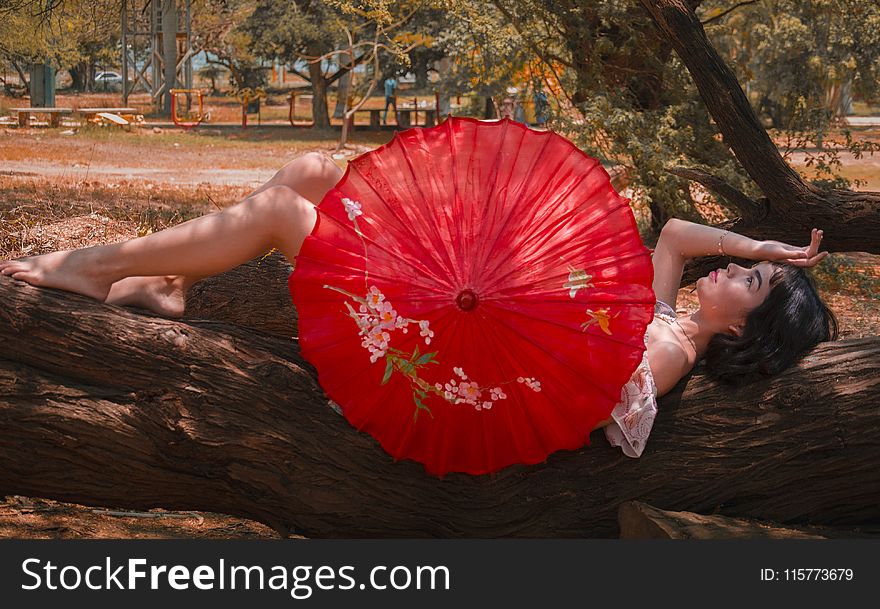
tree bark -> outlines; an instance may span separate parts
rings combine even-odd
[[[187,295],[185,314],[186,318],[207,319],[234,324],[242,328],[255,330],[288,340],[298,335],[296,310],[293,305],[287,286],[287,280],[292,268],[283,255],[278,252],[264,258],[256,259],[220,275],[204,279],[192,286]],[[241,286],[248,286],[246,291]]]
[[[143,315],[57,290],[39,289],[0,276],[0,422],[0,493],[31,495],[91,505],[217,511],[263,521],[283,534],[294,532],[315,537],[618,537],[617,509],[622,501],[639,499],[661,508],[760,518],[786,524],[853,525],[880,521],[880,446],[875,437],[880,389],[880,339],[865,339],[824,343],[792,370],[768,382],[732,391],[708,380],[698,370],[659,402],[664,415],[656,420],[649,445],[640,459],[631,459],[607,444],[600,429],[591,435],[592,446],[552,454],[543,465],[510,467],[487,477],[451,473],[441,480],[426,474],[420,463],[393,460],[368,434],[358,432],[330,407],[311,366],[302,359],[284,319],[281,338],[226,322],[168,319]],[[289,296],[262,287],[249,291],[247,311],[272,308]],[[198,300],[192,301],[188,315],[199,315]],[[241,276],[225,278],[239,286]]]
[[[618,516],[622,538],[633,539],[719,539],[742,538],[809,539],[875,537],[880,535],[880,527],[843,528],[839,527],[784,527],[774,523],[715,515],[703,515],[689,512],[662,510],[638,501],[627,501],[620,505]]]
[[[798,173],[785,162],[757,117],[732,71],[711,45],[697,16],[687,3],[680,0],[639,0],[650,14],[658,28],[678,54],[694,79],[701,96],[725,141],[743,167],[764,193],[766,199],[748,206],[737,205],[741,218],[723,227],[756,239],[770,239],[805,245],[812,227],[824,228],[823,249],[830,252],[857,251],[880,254],[880,193],[839,190],[822,191],[802,180]],[[689,282],[717,264],[717,259],[696,261],[684,279]]]
[[[330,120],[327,99],[328,82],[323,73],[321,66],[321,62],[308,62],[309,78],[313,95],[312,102],[313,127],[316,129],[329,129],[330,125]]]

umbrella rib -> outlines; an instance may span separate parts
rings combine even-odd
[[[532,422],[534,417],[528,416],[524,417],[529,424],[536,442],[540,444],[545,455],[551,452],[541,440],[541,435]],[[498,344],[507,344],[507,342],[502,340],[497,331],[493,328],[489,327],[489,324],[481,324],[480,329],[487,338],[491,336],[485,332],[490,332],[499,340]],[[514,429],[512,420],[508,415],[509,432],[512,438],[517,438],[521,433],[521,429]],[[501,362],[497,350],[490,350],[491,356],[500,370],[505,370]],[[520,455],[524,454],[521,443],[517,442],[517,450]],[[491,341],[486,341],[485,344],[491,344]]]
[[[515,205],[506,205],[505,209],[507,213],[497,231],[495,232],[494,239],[491,244],[486,250],[482,265],[485,269],[485,264],[489,261],[497,246],[501,240],[501,237],[505,232],[512,218],[514,217]],[[551,137],[547,137],[544,142],[536,158],[536,161],[542,157],[547,147],[551,141]],[[529,170],[528,178],[534,173],[537,163],[533,162]],[[494,272],[500,265],[500,261],[492,271]],[[519,148],[517,151],[517,161],[519,158]],[[528,179],[522,181],[528,184]],[[491,276],[491,274],[485,274],[485,276]]]
[[[630,255],[607,257],[597,260],[596,263],[590,266],[591,269],[602,269],[614,262],[619,262],[646,255],[646,252],[636,252]],[[485,291],[487,295],[494,293],[504,293],[504,290],[500,290],[490,291],[489,288],[493,287],[499,283],[500,279],[490,286]],[[505,274],[502,278],[504,278],[528,265],[524,263]],[[559,289],[563,289],[561,283]],[[563,277],[566,275],[562,274],[560,275]],[[534,265],[534,262],[529,263]]]
[[[412,160],[406,147],[401,144],[400,147],[402,155],[413,178],[413,182],[418,190],[422,202],[426,202],[428,199],[422,189],[413,167],[414,167]],[[443,239],[438,230],[437,225],[436,218],[426,218],[426,226],[430,227],[439,243],[444,243]],[[451,260],[447,257],[447,268],[454,270]],[[423,137],[422,132],[417,130],[418,137]],[[438,246],[434,251],[438,252],[443,251]],[[416,205],[416,212],[423,211]],[[440,261],[434,260],[441,267]]]
[[[504,148],[506,136],[507,138],[509,122],[503,122],[501,128],[501,133],[498,138],[498,148],[496,153],[493,157],[493,162],[489,174],[491,181],[491,186],[487,184],[482,190],[483,196],[480,202],[480,209],[485,217],[486,211],[489,207],[489,197],[494,194],[497,186],[499,173],[498,169],[501,157],[500,151]],[[476,277],[475,269],[485,268],[485,262],[490,254],[497,244],[501,233],[501,229],[499,229],[492,244],[484,254],[478,265],[476,255],[471,258],[472,265],[470,271],[470,277]],[[515,167],[520,155],[521,146],[516,146],[516,156],[511,166]],[[510,211],[505,219],[505,226],[511,214]],[[470,252],[475,252],[476,248],[471,248]],[[511,177],[509,173],[508,178],[508,185]]]
[[[626,346],[633,347],[631,343],[617,339],[612,336],[604,334],[590,334],[585,336],[600,338],[607,341]],[[573,328],[562,323],[545,318],[540,321],[578,333],[584,333],[578,328]],[[533,317],[514,309],[506,308],[495,306],[495,308],[504,312],[526,318],[533,321]],[[627,301],[623,301],[615,300],[614,303],[639,304],[648,304],[641,300]],[[484,306],[493,306],[488,303],[484,303]],[[608,303],[598,303],[601,304],[610,304]]]
[[[502,275],[498,276],[494,282],[489,287],[493,287],[507,278],[512,274],[518,272],[523,268],[536,264],[533,258],[526,257],[520,264],[512,268]],[[600,225],[613,215],[614,213],[628,204],[624,202],[611,210],[595,223],[591,224],[588,228],[592,229]],[[520,249],[523,249],[534,241],[536,237],[528,240],[520,245]],[[559,221],[566,221],[578,211],[574,209],[565,217]],[[556,232],[550,235],[547,235],[545,241],[556,235]],[[495,267],[498,268],[503,261],[502,261]]]
[[[397,215],[396,210],[364,175],[356,165],[354,169],[360,174],[362,179],[382,202],[385,206],[386,210],[397,220],[398,224],[407,231],[415,243],[421,242],[420,236],[415,233],[411,222],[406,222]],[[447,288],[449,284],[444,284],[433,270],[430,273],[436,284]],[[436,259],[434,262],[437,263]]]
[[[534,342],[535,347],[539,349],[564,366],[577,374],[582,374],[583,371],[575,369],[570,363],[561,359],[554,353],[536,342]],[[516,333],[516,330],[506,321],[502,318],[496,316],[492,318],[499,323],[504,325],[509,328],[512,332]],[[602,387],[595,384],[589,377],[589,375],[585,375],[586,381],[598,389],[607,396],[609,395]],[[507,312],[521,315],[523,315],[514,311],[504,310]],[[623,343],[620,341],[614,341],[625,345],[632,346],[627,343]],[[554,322],[549,322],[564,327],[568,327]],[[613,399],[619,399],[614,396],[609,396]]]
[[[439,288],[448,288],[448,286],[437,280],[436,276],[430,273],[425,269],[418,267],[416,263],[400,255],[400,251],[396,252],[392,252],[387,248],[361,232],[361,235],[365,241],[394,258],[403,262],[427,279],[432,279]],[[333,216],[325,213],[325,217],[330,219],[340,226],[350,230],[354,230],[351,226],[337,219]],[[349,249],[343,249],[347,252],[358,255],[363,255],[362,253]],[[337,243],[321,240],[335,247],[340,247]],[[364,259],[366,265],[366,256]]]
[[[585,200],[574,208],[564,213],[553,223],[540,230],[534,230],[528,238],[519,244],[519,249],[524,251],[529,250],[540,249],[541,245],[557,235],[559,230],[564,227],[567,222],[578,213],[582,213],[584,207],[590,204],[589,200]],[[599,220],[594,222],[584,229],[594,229],[628,204],[624,201],[616,206],[606,210],[606,212]],[[586,173],[569,191],[569,193],[590,175]],[[594,169],[599,166],[595,164]]]
[[[296,260],[312,260],[323,266],[335,269],[341,269],[355,272],[356,273],[363,273],[363,268],[356,267],[340,263],[332,262],[328,262],[322,258],[305,255],[299,255]],[[369,276],[372,278],[382,279],[392,283],[400,280],[400,278],[371,271]],[[398,296],[395,301],[430,300],[433,298],[420,297],[404,298]],[[446,297],[445,293],[437,296],[438,300],[441,296]],[[317,280],[323,283],[327,278]]]

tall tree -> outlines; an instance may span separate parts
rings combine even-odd
[[[256,3],[252,0],[196,0],[193,9],[194,48],[207,53],[209,64],[222,67],[228,70],[231,84],[236,91],[248,88],[254,89],[265,84],[266,70],[262,69],[260,58],[253,50],[254,42],[248,32],[239,27],[255,11]]]
[[[249,35],[254,43],[253,49],[262,56],[276,58],[288,63],[296,74],[310,83],[312,91],[312,112],[315,129],[326,129],[331,125],[327,102],[329,88],[345,74],[363,61],[366,52],[357,53],[353,58],[334,53],[346,44],[343,26],[353,30],[357,29],[357,18],[345,14],[329,3],[321,0],[297,0],[290,2],[282,0],[258,0],[255,10],[238,28]]]

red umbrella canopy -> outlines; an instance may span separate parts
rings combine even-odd
[[[576,449],[589,444],[589,432],[610,413],[645,350],[644,333],[654,314],[650,251],[642,244],[628,200],[616,194],[602,165],[556,133],[533,130],[517,122],[451,118],[434,128],[402,131],[390,143],[351,161],[343,178],[320,202],[316,225],[299,253],[288,283],[298,312],[301,353],[316,368],[321,386],[355,428],[370,433],[394,459],[414,459],[440,477],[450,471],[482,475],[515,463],[534,464],[558,449]]]

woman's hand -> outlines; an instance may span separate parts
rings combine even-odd
[[[811,240],[810,245],[802,247],[789,245],[778,241],[768,240],[759,242],[756,254],[763,260],[784,262],[795,266],[808,267],[814,266],[828,255],[827,251],[819,253],[818,249],[824,232],[813,227],[811,234]]]

